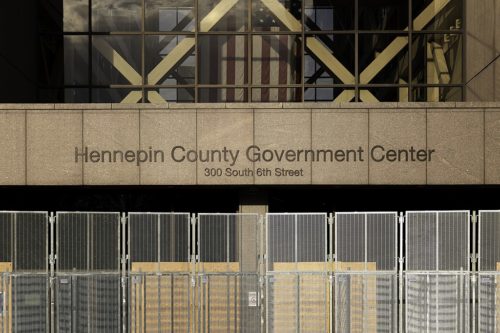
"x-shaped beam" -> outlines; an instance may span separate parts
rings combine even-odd
[[[309,51],[345,84],[355,84],[355,77],[331,52],[328,48],[314,37],[307,37],[305,45]],[[147,85],[155,85],[192,51],[195,46],[195,37],[185,37],[147,76]],[[408,37],[396,37],[360,74],[360,84],[368,84],[408,43]],[[93,44],[109,62],[133,85],[139,85],[143,84],[141,75],[135,71],[106,41],[96,39]],[[302,24],[277,0],[260,0],[291,32],[301,32]],[[200,21],[200,32],[209,32],[239,0],[222,0]],[[413,21],[414,30],[422,30],[451,0],[434,0]],[[141,91],[131,91],[122,101],[122,103],[137,103],[142,97]],[[334,101],[351,101],[354,97],[354,90],[344,90]],[[366,102],[377,101],[376,97],[367,90],[361,89],[359,99]],[[147,98],[154,103],[162,103],[166,101],[155,91],[149,91]]]

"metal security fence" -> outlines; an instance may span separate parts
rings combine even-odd
[[[321,213],[299,214],[267,214],[266,223],[267,243],[266,241],[267,255],[266,291],[267,295],[267,332],[327,332],[329,326],[331,301],[330,296],[331,290],[330,277],[328,273],[328,252],[327,241],[328,237],[327,228],[328,220],[326,214]]]
[[[479,211],[479,261],[478,266],[479,270],[478,283],[478,322],[479,332],[492,332],[496,333],[500,332],[500,211]]]
[[[43,212],[0,212],[0,332],[249,332],[500,332],[500,211],[424,211],[403,213],[389,212],[294,213],[271,213],[264,217],[253,214],[115,213],[60,212],[54,215]]]
[[[335,286],[334,295],[335,331],[340,332],[395,332],[397,328],[397,310],[398,300],[397,277],[397,253],[398,217],[396,212],[366,212],[362,213],[335,213]]]
[[[53,319],[54,332],[122,332],[122,312],[121,308],[122,302],[121,255],[121,235],[120,228],[121,222],[119,213],[75,212],[58,212],[54,221],[56,233],[55,242],[55,254],[54,291],[55,307]]]
[[[49,316],[50,312],[49,301],[49,262],[48,258],[49,248],[49,221],[47,212],[0,212],[0,332],[49,332]]]
[[[129,276],[128,286],[129,290],[129,324],[130,332],[189,332],[192,328],[192,292],[190,272],[191,248],[190,244],[191,228],[191,216],[187,213],[129,213],[127,236],[128,234]]]
[[[471,306],[470,289],[470,215],[468,211],[436,211],[434,212],[407,212],[406,219],[406,235],[405,239],[406,249],[406,332],[470,332],[470,310]]]
[[[258,269],[259,216],[255,214],[198,214],[197,226],[196,279],[197,290],[195,295],[197,320],[196,325],[196,332],[260,332],[260,289]]]

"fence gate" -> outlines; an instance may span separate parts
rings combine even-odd
[[[397,281],[397,223],[398,217],[396,212],[365,212],[361,213],[335,213],[335,287],[334,291],[335,305],[335,332],[397,332],[397,306],[398,302]]]
[[[478,318],[479,332],[484,333],[489,332],[500,333],[500,234],[500,211],[479,211],[479,270],[478,297],[479,301],[478,314]]]
[[[197,319],[196,332],[226,332],[256,333],[260,332],[260,315],[258,262],[258,235],[259,219],[257,214],[199,214],[197,228],[198,247],[196,269],[197,278],[196,303]]]
[[[327,214],[270,214],[266,217],[267,225],[267,267],[266,271],[267,313],[267,332],[328,332],[330,317],[330,281],[328,272],[327,239]]]
[[[122,300],[120,266],[120,215],[116,213],[86,213],[62,212],[57,214],[56,223],[56,239],[55,250],[57,255],[54,284],[56,308],[54,314],[55,332],[103,332],[121,332],[121,304]]]
[[[469,332],[470,326],[470,289],[469,285],[470,241],[469,233],[470,227],[470,217],[468,211],[443,211],[439,212],[407,212],[406,219],[406,332]]]
[[[48,215],[44,212],[0,212],[0,332],[49,332],[49,300],[48,249]]]
[[[192,296],[190,276],[190,216],[186,213],[130,213],[128,227],[129,279],[129,332],[137,333],[148,332],[192,332]]]

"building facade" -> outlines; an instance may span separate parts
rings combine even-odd
[[[0,61],[0,332],[500,332],[500,82],[500,4],[499,0],[36,0],[0,3],[2,22]]]

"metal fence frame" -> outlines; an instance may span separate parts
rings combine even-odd
[[[403,309],[408,296],[408,279],[412,276],[453,276],[463,280],[468,304],[464,304],[469,317],[463,319],[465,324],[467,320],[471,332],[483,332],[500,329],[499,312],[486,313],[484,307],[489,301],[499,302],[497,294],[485,300],[483,282],[495,286],[500,283],[500,271],[482,270],[481,259],[481,213],[491,212],[500,214],[500,210],[480,210],[478,216],[475,212],[460,210],[458,211],[407,211],[401,214],[394,212],[343,212],[334,214],[365,214],[365,263],[367,259],[366,236],[367,223],[366,218],[367,214],[394,214],[395,226],[395,247],[394,270],[384,271],[371,271],[366,269],[358,271],[339,271],[335,268],[338,261],[338,243],[337,220],[332,214],[320,213],[269,213],[265,215],[251,214],[203,214],[191,215],[187,213],[134,213],[122,214],[116,213],[118,238],[117,240],[118,260],[116,271],[99,270],[93,271],[65,271],[59,269],[59,232],[58,217],[62,214],[110,214],[110,212],[60,212],[49,214],[45,212],[27,212],[11,211],[1,212],[11,214],[34,213],[43,214],[46,222],[45,253],[46,260],[43,270],[24,270],[0,273],[0,292],[3,292],[3,304],[0,304],[0,317],[14,320],[7,311],[7,299],[13,294],[5,289],[15,279],[32,276],[46,279],[46,320],[45,324],[47,332],[56,332],[58,299],[56,290],[61,279],[76,277],[91,278],[114,275],[120,285],[118,293],[121,311],[118,320],[123,333],[131,328],[130,317],[130,293],[132,282],[135,277],[152,276],[169,279],[175,275],[184,276],[189,286],[189,308],[200,312],[202,307],[200,296],[203,279],[207,279],[211,276],[222,276],[235,281],[250,276],[255,277],[259,314],[253,320],[259,321],[259,329],[270,331],[269,312],[270,287],[271,279],[276,276],[283,276],[300,282],[300,278],[324,279],[325,289],[331,304],[325,304],[325,310],[329,315],[329,332],[335,331],[336,321],[335,309],[338,278],[357,275],[363,277],[372,275],[393,276],[398,290],[399,316],[397,327],[400,331],[407,330],[408,321]],[[169,214],[185,215],[188,220],[188,272],[166,272],[136,273],[131,271],[130,242],[130,224],[128,220],[132,214]],[[439,266],[434,270],[408,270],[404,265],[404,261],[408,266],[408,213],[436,213],[436,240],[439,241],[439,213],[467,213],[467,264],[467,270],[439,270]],[[255,250],[257,255],[255,272],[205,272],[200,269],[200,220],[201,216],[255,216]],[[295,243],[294,263],[298,262],[297,251],[298,215],[319,215],[324,217],[325,248],[324,253],[324,271],[309,271],[294,269],[282,272],[271,267],[269,253],[270,245],[268,217],[272,215],[285,215],[294,216],[295,232]],[[189,331],[193,331],[193,323],[202,319],[200,315],[189,310]],[[0,322],[0,332],[7,332],[9,323],[5,319]],[[15,249],[16,230],[15,224],[11,229],[12,245]],[[438,266],[439,261],[439,245],[437,245],[436,259]],[[232,301],[247,301],[240,296]],[[483,321],[483,313],[489,318],[487,323]],[[196,329],[201,332],[202,325],[198,325]],[[477,248],[475,240],[477,232],[478,238]],[[15,261],[15,252],[10,260]],[[299,322],[297,332],[301,331]],[[266,253],[261,253],[262,247]],[[299,296],[300,286],[297,290]]]

